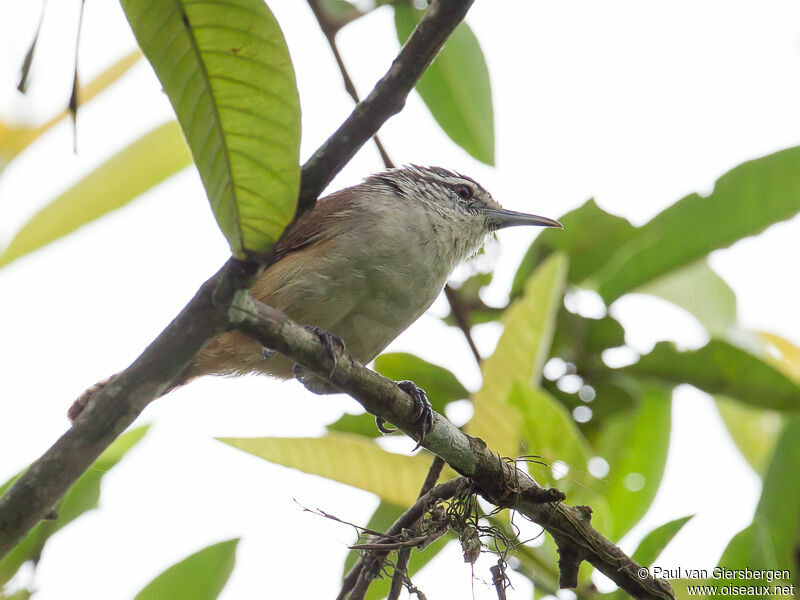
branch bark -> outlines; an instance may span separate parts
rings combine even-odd
[[[562,586],[574,587],[580,561],[588,561],[635,598],[660,599],[675,599],[671,588],[665,581],[641,575],[647,572],[591,526],[591,509],[583,506],[572,507],[562,503],[563,495],[557,490],[547,490],[538,485],[531,477],[490,450],[482,440],[467,435],[442,416],[435,413],[432,430],[425,436],[423,446],[443,459],[461,475],[470,478],[484,497],[496,506],[514,509],[541,526],[552,535],[559,548]],[[411,437],[416,438],[417,426],[412,399],[392,381],[364,367],[345,352],[332,372],[324,346],[317,336],[293,322],[280,311],[256,301],[246,292],[238,292],[231,308],[230,317],[234,327],[267,347],[277,350],[353,397],[369,412],[386,420]]]

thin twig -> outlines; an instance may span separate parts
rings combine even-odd
[[[395,536],[411,526],[423,517],[429,508],[439,502],[449,499],[469,484],[469,480],[462,477],[450,480],[432,488],[418,499],[415,503],[400,516],[386,532],[386,536]],[[371,580],[369,576],[370,566],[385,558],[385,553],[381,554],[370,552],[359,558],[344,578],[343,585],[336,600],[342,600],[350,595],[350,600],[355,600],[365,592]]]
[[[474,0],[432,0],[425,14],[403,47],[387,73],[376,85],[367,97],[356,106],[351,114],[338,129],[312,156],[304,165],[296,218],[313,208],[317,197],[339,171],[366,141],[375,134],[383,123],[403,108],[408,94],[449,36],[468,11]]]
[[[404,584],[407,578],[407,568],[410,558],[411,548],[404,548],[399,551],[391,584],[387,600],[397,600]],[[442,471],[445,464],[444,460],[440,456],[435,456],[429,469],[428,473],[419,493],[420,498],[429,491],[436,483]],[[411,528],[412,534],[417,534],[420,527],[421,521],[417,521]]]
[[[328,15],[320,4],[320,0],[307,0],[308,3],[327,41],[338,66],[343,82],[345,89],[357,105],[360,101],[356,88],[343,61],[336,42],[336,35],[343,25],[339,22],[335,22],[330,19]],[[392,168],[395,166],[384,147],[377,134],[374,134],[373,140],[377,148],[385,167]]]
[[[476,360],[480,366],[482,358],[472,337],[467,312],[457,291],[450,286],[446,285],[444,291],[452,312],[456,324],[463,333]]]

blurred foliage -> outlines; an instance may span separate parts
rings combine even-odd
[[[743,332],[737,323],[736,294],[708,264],[707,254],[800,213],[800,148],[791,148],[741,164],[719,178],[711,195],[688,195],[639,227],[589,201],[560,218],[566,229],[542,231],[528,249],[514,277],[507,306],[487,306],[480,293],[493,282],[491,273],[478,273],[455,287],[470,325],[497,321],[505,327],[495,350],[481,365],[482,385],[472,395],[450,370],[407,353],[390,353],[376,359],[375,369],[392,379],[411,379],[424,388],[439,413],[454,401],[469,399],[475,411],[464,429],[483,438],[494,451],[525,466],[540,482],[565,489],[570,503],[586,503],[596,511],[592,523],[615,542],[642,520],[658,490],[669,450],[672,390],[686,383],[713,395],[721,417],[741,452],[765,483],[753,522],[731,540],[720,562],[723,567],[793,568],[800,514],[800,488],[796,484],[800,462],[800,348],[774,333]],[[294,73],[280,28],[268,8],[258,0],[201,3],[175,2],[151,14],[144,0],[122,0],[137,38],[172,102],[218,222],[237,257],[265,254],[293,215],[299,179],[300,112]],[[368,526],[384,530],[416,497],[431,460],[425,452],[409,457],[382,449],[371,415],[343,415],[319,438],[224,438],[223,442],[264,459],[375,493],[381,500]],[[0,258],[4,265],[129,202],[188,163],[186,148],[173,122],[145,134],[49,203],[21,229]],[[460,26],[416,87],[441,129],[468,153],[489,165],[494,161],[493,104],[488,70],[479,42],[466,23]],[[626,346],[626,330],[607,310],[612,302],[628,293],[646,294],[671,303],[695,317],[710,337],[703,347],[684,351],[664,341],[626,368],[610,368],[603,352]],[[101,477],[145,434],[142,428],[123,435],[74,486],[57,507],[58,518],[40,523],[0,564],[0,583],[6,584],[27,561],[36,564],[50,535],[98,504]],[[161,598],[213,599],[219,594],[233,569],[237,539],[208,547],[169,568],[140,592],[136,599]],[[557,553],[551,538],[539,546],[519,546],[513,568],[534,583],[536,598],[558,591]],[[0,168],[4,166],[62,117],[36,127],[13,127],[0,122]],[[689,520],[689,516],[662,525],[646,535],[633,556],[643,564],[651,564]],[[139,57],[138,51],[117,62],[82,91],[86,101],[116,81]],[[341,0],[321,0],[322,9],[341,27],[370,10]],[[393,3],[397,37],[404,42],[423,14],[404,1]],[[593,319],[569,310],[565,295],[589,291],[606,310]],[[447,543],[447,536],[422,553],[413,552],[409,572],[415,573]],[[577,597],[597,597],[583,568]],[[387,594],[388,579],[371,586],[367,597],[375,599]],[[513,533],[510,518],[498,513],[489,522]],[[27,598],[30,590],[3,591],[5,598]],[[680,597],[687,582],[673,582]],[[345,572],[357,556],[349,552]],[[542,377],[549,360],[556,367]]]

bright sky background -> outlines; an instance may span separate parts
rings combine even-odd
[[[740,162],[800,143],[800,5],[790,0],[734,1],[478,1],[467,19],[481,41],[492,75],[497,133],[497,169],[478,164],[445,137],[416,95],[380,132],[396,163],[438,164],[465,172],[482,182],[505,207],[556,217],[594,197],[602,207],[639,225],[690,191],[710,192],[716,178]],[[241,535],[237,567],[222,598],[334,597],[351,530],[302,512],[291,500],[362,523],[377,504],[372,495],[266,463],[213,441],[216,436],[316,435],[344,409],[356,411],[356,403],[345,397],[314,398],[298,385],[255,378],[228,380],[206,378],[163,398],[146,410],[139,422],[154,424],[147,438],[104,481],[101,509],[81,518],[50,540],[35,579],[39,599],[128,599],[165,567],[210,543]],[[135,203],[0,271],[0,482],[41,454],[68,426],[65,413],[72,400],[89,385],[127,366],[227,257],[227,246],[214,223],[196,173],[187,169]],[[673,518],[698,513],[661,558],[663,566],[713,567],[731,535],[751,522],[760,482],[736,451],[707,396],[685,385],[675,392],[672,450],[661,491],[645,520],[621,545],[629,552],[644,533]],[[171,108],[144,60],[121,83],[79,112],[78,156],[73,156],[71,130],[64,122],[16,161],[0,178],[0,245],[47,200],[108,156],[171,115]],[[2,3],[0,10],[0,116],[39,122],[64,107],[70,84],[78,1],[49,3],[28,97],[15,93],[17,72],[38,20],[39,3]],[[800,220],[795,219],[711,256],[711,263],[737,293],[742,326],[772,331],[800,344],[800,322],[796,319],[800,282],[795,273]],[[295,63],[303,110],[303,157],[307,157],[353,108],[327,47],[304,1],[274,0],[270,4],[284,30]],[[660,301],[626,296],[611,309],[629,328],[628,344],[642,352],[662,338],[693,348],[706,342],[704,331],[689,315]],[[397,50],[390,9],[384,7],[341,33],[341,51],[363,95],[383,73]],[[389,348],[413,352],[452,369],[473,390],[480,377],[459,332],[439,323],[446,306],[441,300]],[[79,69],[84,82],[135,46],[117,2],[87,0]],[[471,598],[470,570],[452,546],[416,581],[429,598]],[[535,233],[521,228],[500,233],[495,280],[486,300],[502,302],[519,260]],[[368,145],[343,171],[331,188],[346,186],[382,167],[376,152]],[[490,353],[500,331],[492,324],[475,331],[482,352]],[[529,598],[529,586],[517,576],[510,598]],[[495,591],[476,581],[475,597],[493,599]],[[488,581],[488,560],[476,572]]]

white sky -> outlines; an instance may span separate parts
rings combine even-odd
[[[497,169],[477,164],[443,135],[416,96],[380,133],[394,161],[441,165],[472,174],[506,207],[556,217],[593,197],[606,209],[640,224],[688,192],[710,190],[715,179],[740,162],[800,143],[800,6],[791,1],[511,1],[478,0],[468,19],[484,47],[493,81],[497,132]],[[222,598],[334,596],[351,531],[299,511],[291,498],[353,521],[363,522],[377,503],[372,495],[266,463],[212,441],[215,436],[316,435],[344,409],[356,410],[347,397],[315,398],[296,384],[247,378],[201,380],[153,404],[139,421],[155,424],[145,441],[105,478],[101,509],[81,518],[50,540],[36,576],[37,598],[129,598],[166,566],[211,543],[241,534],[237,567]],[[227,247],[215,225],[196,174],[188,169],[124,209],[0,271],[0,481],[38,457],[67,426],[65,409],[86,386],[128,365],[227,257]],[[629,552],[641,535],[669,519],[698,513],[659,562],[693,568],[713,567],[731,534],[748,524],[759,493],[758,481],[727,438],[708,396],[685,386],[676,392],[672,449],[663,486],[648,516],[622,544]],[[141,62],[124,81],[79,113],[78,156],[73,156],[70,128],[64,123],[16,161],[0,178],[0,244],[56,192],[172,113],[148,66]],[[64,105],[68,92],[78,2],[50,2],[28,98],[15,93],[17,71],[38,18],[38,5],[0,3],[0,116],[43,120]],[[800,323],[795,319],[800,280],[792,275],[800,223],[798,218],[712,255],[711,263],[738,294],[740,321],[746,328],[770,330],[800,344]],[[308,156],[352,109],[328,49],[303,1],[277,0],[270,3],[285,31],[297,72],[303,110],[303,157]],[[631,297],[620,300],[614,310],[632,332],[627,342],[644,352],[659,338],[697,347],[706,337],[692,317],[662,302]],[[383,73],[397,50],[389,8],[348,27],[340,37],[342,53],[362,94]],[[84,81],[134,46],[117,3],[87,0],[80,63]],[[473,390],[480,378],[459,333],[426,315],[389,348],[416,353],[450,368]],[[470,573],[453,547],[416,581],[429,598],[472,597]],[[524,229],[501,232],[495,280],[488,299],[502,302],[516,267],[534,232]],[[349,164],[331,187],[347,185],[382,167],[376,152],[369,146]],[[498,336],[496,326],[478,328],[478,345],[489,354]],[[511,598],[529,598],[529,587],[517,577]],[[494,598],[494,591],[476,582],[476,598]],[[441,299],[431,313],[444,314]]]

